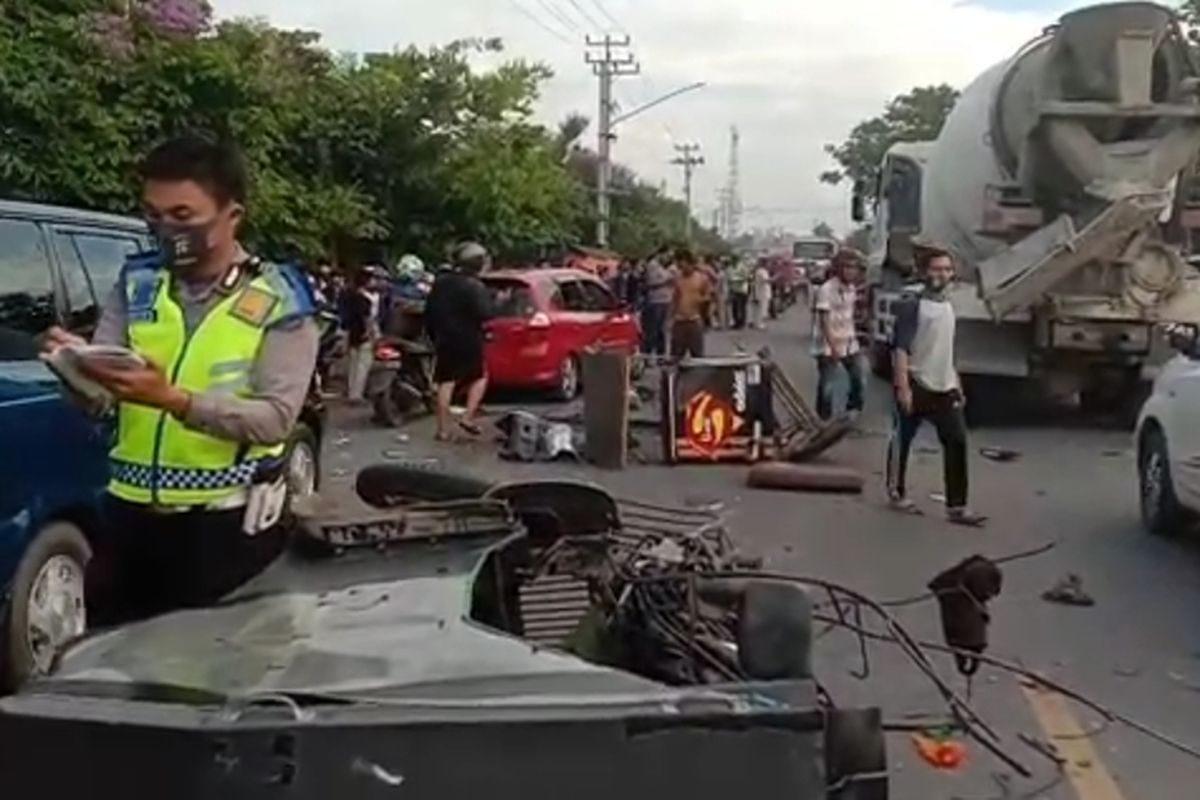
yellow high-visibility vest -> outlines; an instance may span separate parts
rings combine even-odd
[[[136,256],[127,263],[121,275],[126,299],[129,346],[144,358],[164,369],[172,384],[192,393],[219,392],[247,396],[250,376],[264,337],[270,327],[313,314],[313,299],[306,280],[291,268],[253,262],[232,269],[250,271],[252,278],[230,276],[218,290],[226,294],[188,336],[182,310],[171,296],[172,277],[156,256]],[[286,444],[248,445],[189,428],[165,411],[125,402],[119,405],[117,441],[110,454],[110,493],[128,502],[168,506],[198,506],[220,501],[248,487],[261,461],[281,457]]]

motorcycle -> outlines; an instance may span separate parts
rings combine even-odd
[[[432,348],[423,342],[394,337],[385,337],[376,344],[373,364],[368,375],[366,397],[372,404],[375,422],[390,427],[397,427],[410,420],[434,412],[436,408],[436,394],[433,376],[434,353]]]
[[[317,321],[319,332],[318,350],[312,388],[318,396],[326,395],[332,368],[337,361],[344,355],[345,343],[338,324],[338,316],[330,307],[320,307],[317,313]]]

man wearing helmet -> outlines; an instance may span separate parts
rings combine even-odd
[[[456,387],[467,385],[467,409],[457,425],[472,436],[481,433],[475,420],[487,387],[487,379],[484,364],[484,325],[491,316],[491,303],[487,291],[478,276],[490,266],[490,255],[482,245],[467,241],[455,248],[453,268],[438,274],[426,303],[425,314],[426,327],[435,347],[434,379],[437,386],[437,439],[444,442],[450,438],[450,407]]]

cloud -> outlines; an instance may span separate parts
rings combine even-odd
[[[817,175],[829,166],[822,145],[840,140],[857,121],[878,113],[887,99],[916,85],[946,82],[960,87],[991,64],[1008,56],[1062,12],[1060,0],[983,0],[984,4],[945,0],[577,0],[593,19],[604,20],[597,7],[603,5],[631,36],[643,74],[618,80],[615,95],[627,110],[680,86],[706,80],[705,89],[679,97],[621,127],[613,155],[652,182],[665,181],[673,194],[680,194],[681,177],[670,163],[673,142],[701,142],[708,164],[697,172],[695,195],[700,212],[713,208],[716,190],[725,180],[730,125],[738,125],[741,136],[741,192],[748,211],[745,224],[778,224],[802,231],[821,218],[844,230],[849,225],[847,188],[819,185]],[[583,59],[583,36],[591,27],[570,0],[447,0],[441,3],[394,0],[214,0],[218,16],[264,16],[277,26],[317,30],[334,50],[379,51],[399,46],[440,44],[464,36],[502,36],[507,56],[543,61],[556,71],[539,104],[539,115],[551,124],[573,110],[596,117],[596,83]],[[555,37],[529,18],[530,14],[560,35]]]

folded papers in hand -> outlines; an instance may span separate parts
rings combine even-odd
[[[112,408],[114,401],[112,393],[102,384],[89,377],[83,367],[85,363],[109,369],[134,369],[145,366],[146,362],[135,352],[125,347],[105,345],[87,345],[65,344],[47,354],[43,354],[42,359],[68,389],[82,400],[87,407],[96,412],[104,412]]]

